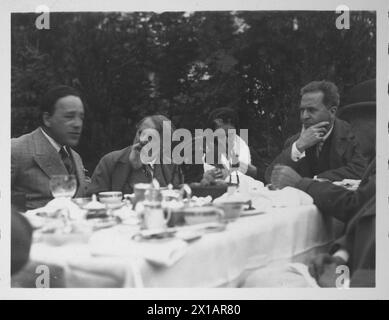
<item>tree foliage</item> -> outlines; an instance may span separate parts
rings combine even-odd
[[[35,26],[36,14],[12,13],[12,59],[11,63],[12,85],[12,136],[18,136],[34,129],[39,123],[39,99],[46,90],[56,84],[73,85],[81,91],[87,104],[87,115],[82,139],[78,148],[89,171],[93,170],[101,156],[110,151],[127,146],[133,137],[135,123],[148,114],[163,113],[172,119],[177,126],[191,129],[202,128],[210,111],[216,107],[228,106],[236,109],[240,116],[241,128],[249,128],[249,142],[267,163],[278,153],[286,137],[297,131],[299,126],[297,110],[300,88],[309,81],[325,79],[335,81],[342,95],[358,82],[375,77],[376,49],[376,18],[373,12],[351,12],[350,30],[337,30],[335,23],[338,14],[331,12],[302,12],[247,11],[243,12],[170,12],[159,14],[151,12],[121,13],[50,13],[50,30],[38,30]]]

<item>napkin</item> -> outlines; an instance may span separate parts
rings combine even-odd
[[[61,213],[65,214],[69,214],[70,219],[79,220],[83,218],[85,214],[85,211],[79,208],[72,200],[65,198],[55,198],[50,201],[43,207],[31,210],[27,210],[25,214],[27,218],[35,219],[33,218],[40,215],[48,217],[55,218],[61,215]]]
[[[247,175],[246,175],[239,171],[234,171],[232,174],[232,181],[236,181],[236,174],[238,175],[239,179],[239,188],[243,194],[244,193],[251,192],[251,191],[263,188],[265,186],[264,185],[261,181],[253,179],[253,178]],[[229,177],[227,177],[225,182],[229,182]]]
[[[313,204],[313,198],[308,194],[298,189],[291,187],[286,187],[280,190],[270,190],[266,188],[258,189],[255,196],[261,196],[270,200],[273,207],[293,207],[298,206],[309,205]]]
[[[108,256],[121,256],[125,257],[130,256],[141,257],[153,264],[166,267],[172,266],[184,256],[187,250],[187,243],[180,239],[168,239],[135,241],[131,239],[131,234],[128,232],[118,232],[117,228],[110,228],[112,229],[102,230],[97,232],[90,238],[89,243],[90,250],[93,255]]]
[[[288,270],[295,273],[302,275],[310,287],[319,288],[319,286],[316,281],[310,274],[308,270],[308,266],[302,263],[290,263],[288,266]]]
[[[238,190],[231,193],[225,193],[221,196],[217,198],[215,198],[212,202],[216,204],[226,202],[247,202],[251,200],[251,198],[249,194],[243,193]]]
[[[334,181],[333,184],[344,187],[345,188],[349,190],[354,191],[358,188],[361,181],[362,180],[349,179],[345,179],[341,181]]]

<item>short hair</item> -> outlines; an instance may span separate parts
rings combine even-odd
[[[41,116],[42,117],[45,112],[49,113],[51,115],[54,113],[55,109],[55,105],[58,100],[64,97],[69,96],[75,96],[81,99],[82,102],[82,98],[79,92],[79,91],[72,87],[64,85],[60,85],[52,88],[46,92],[43,97],[40,104]]]
[[[337,86],[333,83],[332,82],[323,80],[324,81],[313,81],[304,86],[301,90],[300,93],[301,96],[307,93],[315,92],[319,91],[323,92],[323,104],[328,108],[334,106],[338,107],[340,102],[340,98],[339,93]]]
[[[138,130],[141,125],[147,120],[151,120],[155,126],[157,131],[161,134],[163,133],[163,122],[167,121],[170,122],[172,132],[173,130],[174,132],[176,128],[171,120],[165,116],[160,114],[157,114],[153,115],[147,116],[140,120],[136,125],[136,129]]]
[[[236,111],[232,109],[227,107],[222,107],[224,108],[218,108],[213,110],[210,114],[208,118],[207,125],[207,127],[213,130],[215,130],[215,122],[213,122],[217,119],[222,119],[224,123],[225,122],[229,122],[235,126],[236,127],[238,127],[239,120]]]

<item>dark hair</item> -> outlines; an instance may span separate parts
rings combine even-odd
[[[80,94],[76,89],[69,86],[61,85],[54,87],[47,91],[45,95],[43,97],[41,101],[40,108],[41,106],[41,117],[44,115],[42,114],[46,112],[51,115],[54,113],[55,109],[55,105],[57,101],[61,98],[68,96],[74,96],[79,97],[82,101],[82,98]]]
[[[300,92],[301,96],[307,93],[320,91],[323,92],[324,97],[323,98],[323,104],[328,108],[334,106],[338,107],[339,105],[340,100],[339,93],[337,86],[333,83],[328,81],[313,81],[309,83],[302,88]]]
[[[226,107],[222,108],[218,108],[213,110],[210,114],[207,121],[207,128],[209,128],[213,130],[215,130],[215,122],[213,122],[217,119],[221,119],[226,123],[228,122],[232,124],[237,128],[239,122],[237,113],[233,109]]]
[[[147,120],[151,120],[155,126],[157,131],[161,134],[162,134],[163,130],[163,122],[165,121],[169,121],[171,125],[171,130],[173,131],[176,129],[173,123],[170,119],[163,115],[157,114],[158,115],[153,115],[147,116],[140,120],[136,125],[136,127],[137,131],[142,124],[144,122]]]

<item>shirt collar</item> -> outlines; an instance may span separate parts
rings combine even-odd
[[[41,128],[40,128],[43,134],[58,153],[61,150],[62,146],[51,137]],[[66,148],[65,150],[67,151]]]
[[[333,129],[334,125],[332,125],[332,126],[325,136],[323,138],[323,142],[329,137]]]
[[[156,160],[156,158],[154,159],[148,163],[147,164],[151,166],[153,168],[155,164]]]

